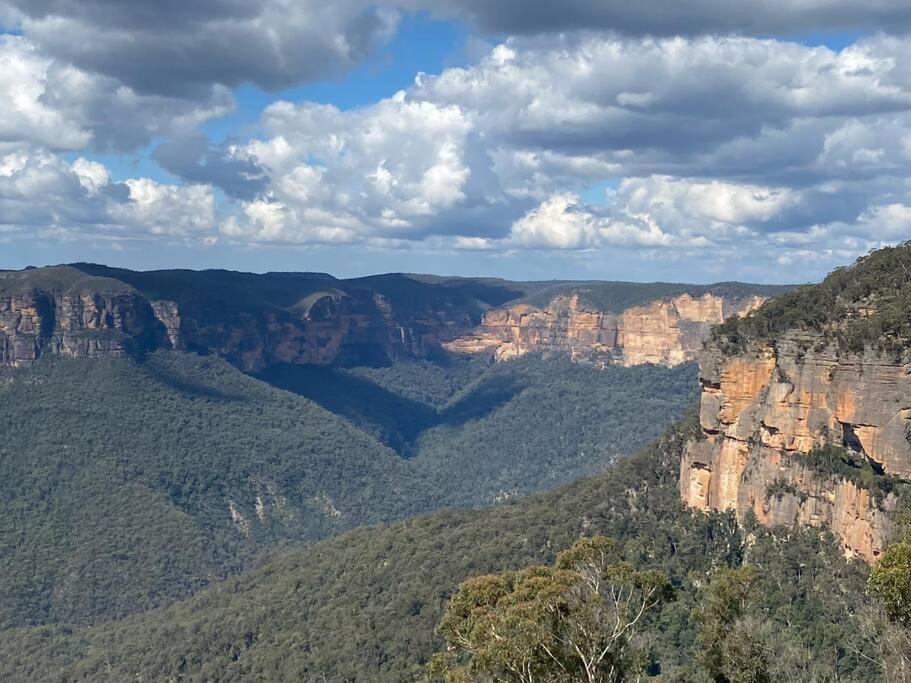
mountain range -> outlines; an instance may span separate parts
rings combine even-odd
[[[866,575],[894,539],[911,490],[911,388],[906,381],[911,363],[911,245],[872,253],[817,285],[789,287],[571,282],[533,283],[405,275],[339,280],[326,275],[171,271],[140,273],[84,264],[0,273],[0,437],[1,677],[13,680],[419,680],[440,641],[434,630],[459,583],[474,575],[548,562],[580,536],[611,535],[627,561],[667,573],[676,596],[654,619],[649,675],[665,680],[706,681],[693,659],[698,609],[708,580],[723,568],[762,567],[748,615],[778,628],[805,665],[801,680],[871,680],[877,677],[876,650],[861,621]]]

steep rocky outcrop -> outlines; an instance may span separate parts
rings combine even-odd
[[[151,305],[139,293],[122,286],[112,287],[106,282],[88,282],[73,273],[63,272],[62,287],[56,281],[52,284],[30,283],[24,278],[0,280],[0,365],[19,367],[31,365],[43,354],[54,354],[69,357],[93,357],[136,355],[155,349],[169,346],[166,330],[157,318]]]
[[[687,505],[704,510],[734,510],[740,520],[752,512],[761,524],[801,524],[831,529],[841,538],[846,553],[874,561],[889,540],[898,499],[894,494],[872,495],[871,490],[848,477],[808,466],[808,453],[821,446],[840,446],[864,459],[875,474],[911,479],[911,367],[873,350],[858,354],[846,352],[818,335],[793,331],[775,340],[756,341],[734,355],[727,355],[716,345],[710,345],[700,359],[702,388],[700,418],[704,438],[690,444],[681,464],[680,492]]]
[[[322,292],[308,297],[290,310],[268,307],[257,310],[226,311],[219,316],[205,312],[199,315],[176,313],[180,319],[179,336],[186,348],[219,354],[244,370],[255,371],[276,363],[320,365],[382,363],[394,358],[428,358],[440,353],[441,339],[471,328],[478,320],[470,311],[446,309],[436,311],[424,309],[410,310],[396,306],[381,294],[363,289],[350,292],[336,291]]]
[[[490,353],[499,361],[533,352],[568,353],[573,359],[627,365],[650,363],[672,365],[693,360],[707,337],[711,327],[732,315],[744,315],[766,300],[761,296],[729,297],[709,292],[700,296],[684,293],[628,308],[618,313],[606,312],[584,304],[578,294],[556,297],[544,308],[522,303],[496,309],[486,313],[480,327],[471,334],[447,342],[444,346],[452,352],[473,354]]]
[[[226,271],[131,271],[90,264],[0,272],[0,365],[28,365],[42,355],[99,356],[138,355],[162,347],[219,355],[245,371],[258,371],[275,364],[359,365],[385,363],[397,358],[432,358],[445,353],[488,353],[501,361],[531,352],[564,353],[579,361],[633,365],[645,363],[676,364],[693,359],[712,326],[731,315],[745,313],[759,304],[766,288],[732,283],[694,287],[663,283],[513,283],[491,279],[441,278],[393,274],[343,281],[321,273],[241,273]],[[527,303],[530,292],[541,305]]]
[[[426,358],[441,352],[441,341],[471,330],[479,322],[484,306],[469,298],[464,304],[444,298],[437,308],[436,301],[399,301],[369,288],[352,287],[345,289],[325,286],[327,277],[308,280],[309,291],[297,299],[290,281],[289,306],[250,296],[250,282],[228,283],[234,287],[212,287],[214,276],[195,272],[189,286],[172,287],[174,299],[162,298],[155,286],[142,290],[114,278],[93,276],[73,267],[57,267],[0,273],[0,366],[28,366],[45,354],[73,357],[136,356],[155,349],[172,348],[220,355],[244,370],[255,371],[275,363],[342,364],[382,363],[397,357]],[[281,294],[282,279],[258,275]]]

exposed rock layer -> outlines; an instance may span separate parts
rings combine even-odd
[[[658,285],[657,289],[676,288],[676,293],[652,301],[643,293],[655,287],[632,283],[587,283],[585,291],[608,292],[605,305],[620,309],[615,313],[584,304],[577,291],[561,283],[542,309],[525,303],[509,304],[528,291],[540,291],[541,284],[396,275],[344,280],[318,273],[256,274],[221,271],[165,271],[144,273],[80,264],[22,271],[0,272],[0,365],[29,365],[42,355],[97,356],[138,355],[159,348],[174,348],[220,355],[244,370],[257,371],[274,364],[373,364],[397,358],[429,358],[445,352],[488,353],[501,360],[531,352],[566,353],[576,360],[632,365],[651,362],[671,365],[693,359],[712,326],[730,315],[750,310],[761,302],[752,286],[733,283],[740,296],[703,291],[699,296],[683,293],[684,285]]]
[[[737,356],[725,356],[716,348],[708,348],[700,359],[702,388],[700,420],[705,439],[691,443],[681,464],[680,489],[684,502],[701,510],[734,510],[742,520],[751,510],[762,524],[801,524],[832,529],[842,540],[846,553],[872,561],[888,542],[893,527],[890,513],[899,502],[892,494],[878,500],[844,477],[812,470],[807,466],[806,453],[823,444],[842,446],[867,458],[875,471],[911,479],[911,366],[901,365],[871,352],[861,355],[845,354],[806,335],[791,334],[775,343],[759,342]]]
[[[137,293],[130,291],[116,293],[82,292],[53,293],[35,290],[20,295],[0,297],[0,365],[23,366],[31,365],[43,354],[55,354],[70,357],[93,357],[133,355],[169,345],[166,330],[156,317],[151,305]]]
[[[111,294],[92,292],[55,292],[38,289],[0,297],[0,365],[29,366],[45,353],[71,357],[134,356],[160,348],[179,348],[221,355],[245,370],[257,370],[273,363],[308,363],[312,364],[381,362],[395,356],[427,358],[440,350],[440,335],[448,337],[471,328],[478,321],[465,312],[420,312],[398,315],[380,293],[330,293],[318,296],[292,312],[278,309],[183,312],[176,302],[164,300],[149,301],[136,291]]]
[[[495,359],[504,360],[532,352],[567,353],[574,359],[618,363],[626,365],[649,363],[672,365],[693,360],[709,333],[711,326],[734,314],[742,315],[759,306],[765,299],[757,296],[738,299],[707,293],[698,297],[686,294],[668,297],[616,313],[594,310],[581,302],[578,295],[555,297],[545,309],[520,303],[486,312],[480,328],[471,334],[444,344],[448,350],[459,353],[492,353]]]

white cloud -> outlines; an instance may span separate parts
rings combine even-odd
[[[294,0],[197,0],[161,4],[127,0],[88,2],[81,0],[0,0],[0,18],[15,11],[14,19],[24,33],[48,55],[91,73],[110,77],[139,93],[198,100],[209,100],[213,87],[233,87],[248,82],[270,89],[284,88],[308,80],[335,75],[357,64],[394,33],[398,13],[365,0]]]
[[[110,172],[100,163],[80,158],[70,163],[48,151],[15,151],[0,157],[0,223],[13,238],[28,239],[41,235],[62,239],[128,239],[152,235],[178,237],[212,237],[215,227],[215,202],[211,187],[200,185],[181,186],[162,184],[145,178],[131,179],[121,183],[112,182]]]
[[[111,78],[95,75],[54,60],[41,53],[28,38],[0,34],[0,141],[18,146],[31,145],[58,150],[77,150],[92,146],[100,149],[127,150],[146,144],[153,136],[172,135],[191,130],[206,120],[226,112],[232,105],[231,95],[223,88],[213,89],[204,101],[194,102],[154,95],[142,96]]]

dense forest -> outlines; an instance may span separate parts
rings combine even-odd
[[[197,680],[410,680],[422,677],[432,656],[445,642],[436,628],[459,584],[473,576],[554,562],[558,553],[582,537],[603,534],[615,538],[617,558],[641,570],[666,574],[673,594],[649,617],[650,640],[645,672],[669,681],[709,681],[708,666],[727,666],[725,656],[743,641],[721,638],[734,625],[762,623],[762,636],[781,644],[796,678],[732,678],[736,680],[868,681],[883,676],[874,623],[865,619],[867,567],[844,561],[829,534],[737,525],[728,514],[707,515],[682,509],[676,490],[677,470],[683,444],[696,433],[692,421],[601,474],[550,492],[481,510],[439,512],[401,522],[356,529],[306,548],[283,553],[259,569],[227,581],[187,601],[114,622],[88,627],[51,626],[7,631],[0,647],[0,678],[62,680],[192,679]],[[754,573],[747,596],[737,602],[736,613],[706,612],[729,571],[745,567]],[[695,657],[699,647],[719,657]]]
[[[287,374],[300,396],[247,376],[218,358],[159,351],[139,363],[127,360],[69,360],[46,358],[35,369],[0,369],[0,602],[0,626],[59,623],[89,623],[163,605],[258,563],[262,556],[293,544],[308,543],[359,525],[397,519],[447,506],[476,506],[551,487],[599,470],[619,455],[635,451],[679,416],[694,399],[694,367],[611,368],[603,371],[533,358],[495,366],[456,361],[451,366],[404,362],[384,368],[308,370]]]
[[[860,258],[852,265],[836,269],[819,284],[803,286],[771,299],[750,315],[742,318],[732,318],[714,329],[714,337],[723,350],[736,351],[753,341],[774,339],[789,331],[810,331],[848,351],[861,352],[866,346],[901,355],[907,352],[907,342],[911,337],[911,317],[907,314],[911,307],[911,241],[897,246],[882,248]]]

